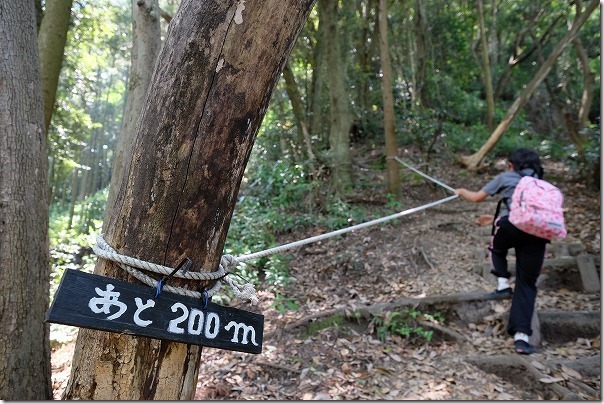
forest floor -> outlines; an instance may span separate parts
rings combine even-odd
[[[203,347],[195,400],[227,399],[264,400],[338,399],[479,400],[525,400],[560,399],[563,391],[575,393],[567,398],[600,400],[600,335],[579,336],[562,342],[542,340],[535,355],[523,356],[513,353],[513,340],[506,334],[504,314],[509,310],[511,300],[485,300],[478,310],[480,315],[469,322],[463,312],[449,314],[431,340],[390,335],[381,340],[377,334],[381,324],[360,318],[355,321],[352,314],[357,308],[395,302],[402,298],[417,298],[493,291],[494,283],[473,268],[483,262],[480,251],[486,252],[488,237],[475,222],[477,215],[494,212],[497,198],[488,198],[484,203],[474,204],[458,199],[393,221],[299,248],[288,253],[288,266],[295,281],[276,295],[256,284],[260,301],[256,307],[238,303],[240,309],[262,313],[265,317],[263,353],[256,355]],[[565,194],[566,221],[569,234],[564,243],[579,244],[585,253],[600,257],[600,192],[575,181],[560,163],[546,161],[546,171]],[[558,286],[539,288],[536,312],[600,312],[600,293],[587,293],[575,287]],[[67,384],[77,329],[52,325],[53,350],[52,355],[54,395],[58,400]],[[499,172],[492,167],[482,173],[467,173],[451,161],[443,159],[432,163],[431,175],[452,186],[477,190]],[[407,175],[401,211],[449,196],[441,187]],[[383,213],[386,200],[382,196],[383,174],[367,168],[371,153],[355,162],[356,177],[362,175],[365,182],[376,184],[361,199],[368,209],[379,206]],[[320,229],[307,229],[277,236],[277,243],[282,244],[320,234]],[[290,299],[299,308],[278,310],[274,302],[281,298]],[[413,164],[418,160],[415,154],[400,152],[401,158]],[[343,309],[348,315],[324,316],[335,309]],[[569,330],[552,330],[562,335]]]

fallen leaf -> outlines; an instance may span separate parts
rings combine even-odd
[[[389,356],[395,361],[400,363],[404,360],[398,355],[393,353],[388,353],[388,357]]]
[[[319,392],[321,393],[317,393],[314,397],[313,400],[331,400],[332,396],[330,394]]]
[[[376,367],[375,370],[379,373],[386,375],[390,375],[389,376],[394,374],[391,370],[381,367]]]
[[[564,381],[564,378],[558,377],[546,377],[538,379],[540,382],[548,384],[555,383],[562,381]]]
[[[561,365],[561,368],[564,373],[569,376],[575,379],[581,380],[583,378],[581,374],[575,370],[571,368],[564,365]]]

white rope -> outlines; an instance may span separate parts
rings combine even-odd
[[[253,304],[259,303],[255,291],[253,284],[240,285],[228,274],[237,267],[238,263],[237,259],[230,255],[223,255],[221,259],[218,270],[214,272],[198,272],[188,271],[182,274],[182,271],[177,272],[172,276],[191,280],[206,281],[216,280],[217,281],[213,287],[206,291],[208,297],[213,296],[221,287],[220,279],[224,278],[229,285],[231,286],[236,297],[245,300],[249,300]],[[97,243],[93,246],[93,250],[99,257],[119,263],[120,267],[147,285],[156,288],[160,282],[134,268],[138,268],[164,275],[170,274],[173,270],[172,268],[137,259],[117,253],[104,239],[103,235],[99,234],[96,239]],[[167,285],[162,285],[162,289],[170,292],[201,299],[203,293],[184,288]]]
[[[455,193],[455,189],[430,176],[420,171],[404,162],[397,157],[393,157],[394,159],[408,168],[420,175],[443,187],[448,190]]]
[[[235,257],[228,255],[222,255],[218,270],[214,272],[203,271],[199,272],[189,271],[185,273],[177,272],[172,276],[186,279],[207,281],[216,280],[216,284],[206,293],[210,297],[215,294],[221,287],[220,279],[224,278],[231,287],[236,297],[249,300],[255,305],[258,301],[253,284],[240,285],[229,274],[240,263],[298,247],[378,224],[421,211],[457,198],[457,194],[445,198],[414,208],[346,228],[286,244],[251,254]],[[97,235],[97,243],[92,249],[98,256],[118,263],[119,266],[144,283],[156,288],[159,282],[139,271],[134,267],[157,273],[167,275],[172,272],[173,268],[140,260],[117,253],[104,239],[102,234]],[[201,298],[203,294],[188,289],[162,285],[162,289],[172,292],[197,298]],[[397,157],[393,158],[415,172],[449,190],[455,192],[453,188],[403,162]]]
[[[458,195],[453,195],[446,198],[414,208],[384,217],[339,230],[297,241],[251,254],[237,257],[238,262],[243,262],[297,247],[307,244],[319,241],[346,233],[363,228],[371,226],[391,220],[413,213],[441,204],[449,201],[458,197]]]

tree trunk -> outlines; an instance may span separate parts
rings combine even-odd
[[[59,76],[60,75],[69,25],[73,0],[50,0],[46,2],[45,13],[40,25],[40,29],[38,35],[38,43],[40,58],[40,69],[42,81],[42,87],[44,98],[45,131],[47,134],[50,124],[55,102]]]
[[[302,138],[306,148],[306,155],[309,160],[310,172],[314,174],[314,164],[315,156],[312,149],[312,144],[304,112],[302,99],[293,72],[287,63],[283,71],[283,75],[285,82],[285,88],[291,104],[299,134],[299,138]]]
[[[401,192],[401,187],[399,177],[399,163],[394,158],[398,153],[395,129],[395,124],[394,105],[392,89],[392,72],[388,39],[388,19],[387,0],[380,0],[378,16],[380,37],[380,55],[382,71],[382,89],[383,97],[385,149],[387,159],[386,163],[387,179],[387,192],[398,198]]]
[[[312,62],[311,93],[309,97],[310,107],[309,125],[310,135],[322,138],[322,123],[323,119],[321,97],[324,81],[323,77],[324,67],[324,26],[319,18],[319,22],[316,34],[316,40],[315,45],[312,51]]]
[[[131,62],[128,85],[128,91],[123,118],[123,123],[114,152],[113,166],[107,202],[106,215],[111,211],[115,202],[118,187],[121,182],[125,163],[129,158],[136,127],[135,126],[143,107],[161,44],[161,32],[158,0],[132,0],[132,41]],[[109,217],[104,217],[104,224]]]
[[[494,117],[495,105],[494,101],[490,63],[488,48],[487,37],[484,20],[483,0],[477,0],[477,14],[478,14],[481,48],[481,53],[482,67],[485,87],[487,106],[487,112],[486,121],[487,127],[491,132],[494,128]]]
[[[502,136],[513,120],[532,95],[539,84],[544,80],[559,56],[568,45],[575,37],[581,27],[599,4],[599,0],[591,0],[588,4],[583,12],[577,11],[577,15],[570,30],[556,46],[545,62],[540,68],[534,77],[508,110],[503,119],[484,145],[475,153],[469,156],[463,156],[461,160],[464,165],[471,169],[476,169],[488,152],[492,149]]]
[[[193,260],[195,268],[214,271],[218,266],[244,170],[273,90],[298,34],[312,7],[313,0],[249,0],[245,2],[233,0],[209,1],[183,0],[171,23],[165,43],[159,55],[145,106],[137,123],[131,156],[128,160],[106,228],[105,239],[118,251],[147,261],[173,266],[183,253]],[[71,376],[64,395],[66,399],[136,400],[141,399],[192,400],[196,388],[201,347],[147,338],[81,329],[77,339]],[[99,259],[94,273],[116,278],[134,281],[113,263]]]
[[[585,49],[579,37],[575,37],[573,44],[583,71],[583,92],[581,102],[578,113],[578,129],[579,131],[588,126],[589,122],[589,113],[593,100],[593,96],[595,84],[595,75],[591,70],[589,64],[589,58]]]
[[[36,39],[36,12],[34,2],[0,2],[0,44],[3,55],[0,59],[0,159],[2,166],[0,170],[0,282],[3,286],[0,290],[0,392],[0,400],[48,400],[52,398],[50,358],[49,328],[44,319],[49,302],[49,269],[47,179],[48,159],[44,122],[44,104],[40,79],[38,49]]]
[[[416,55],[415,60],[416,64],[415,79],[415,103],[422,107],[428,106],[428,97],[424,90],[426,77],[426,50],[425,23],[424,2],[420,0],[416,0],[415,5],[415,10],[414,23],[416,42],[415,40]]]
[[[374,43],[372,40],[373,26],[375,26],[375,16],[373,12],[375,8],[374,4],[374,0],[367,0],[365,4],[359,1],[357,4],[357,13],[360,17],[362,26],[358,39],[357,54],[358,61],[361,77],[360,83],[358,83],[358,101],[359,109],[361,114],[360,119],[360,123],[362,130],[367,131],[368,125],[368,116],[370,109],[370,88],[372,73],[372,59],[374,56]]]
[[[71,190],[69,210],[67,229],[70,230],[73,225],[73,221],[75,213],[75,207],[79,190],[78,191],[79,177],[79,169],[74,167],[73,172]]]
[[[325,52],[327,71],[327,80],[329,84],[330,125],[329,132],[330,158],[332,187],[335,195],[342,196],[349,191],[352,185],[350,173],[351,164],[349,147],[350,147],[349,133],[351,124],[351,120],[348,103],[349,99],[345,86],[346,70],[346,64],[343,60],[340,48],[340,36],[338,26],[338,2],[326,0],[319,0],[320,18],[325,25],[324,32]]]

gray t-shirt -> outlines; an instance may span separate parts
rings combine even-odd
[[[509,204],[511,202],[511,198],[518,183],[522,177],[517,171],[506,171],[497,176],[481,189],[491,196],[498,194],[507,199]],[[501,217],[509,215],[508,209],[505,203],[501,203],[501,210],[499,216]],[[522,174],[529,176],[535,176],[535,170],[528,168],[521,171]]]

